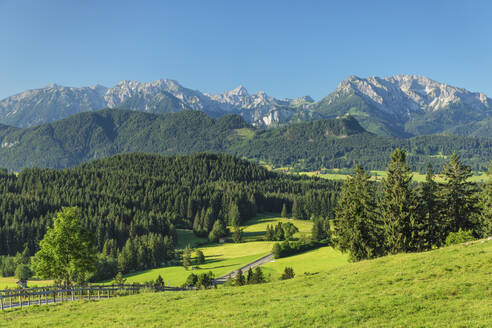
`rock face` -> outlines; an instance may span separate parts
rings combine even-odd
[[[434,81],[426,77],[405,75],[399,75],[394,77],[384,78],[372,77],[367,79],[363,79],[353,76],[350,77],[339,85],[335,92],[346,94],[354,93],[359,95],[376,107],[381,111],[391,115],[397,115],[402,120],[410,119],[415,116],[448,108],[456,104],[463,105],[472,110],[479,112],[491,111],[492,100],[481,93],[473,93],[466,90],[454,87]]]
[[[492,136],[492,100],[481,93],[476,93],[437,82],[425,77],[410,75],[400,75],[386,78],[372,77],[367,79],[351,76],[341,83],[334,92],[309,108],[310,116],[333,117],[338,115],[351,114],[359,120],[364,128],[374,133],[399,137],[406,137],[414,135],[436,134],[452,134]]]
[[[110,89],[102,86],[75,88],[52,85],[39,89],[26,91],[0,101],[0,123],[20,127],[27,127],[60,119],[79,112],[97,110],[108,107],[159,113],[175,112],[188,109],[202,111],[212,117],[218,117],[228,114],[239,114],[251,124],[262,127],[276,126],[283,123],[338,117],[349,114],[358,119],[363,127],[376,134],[403,137],[435,133],[492,136],[492,100],[482,93],[476,93],[437,82],[425,77],[409,75],[399,75],[393,77],[381,78],[377,77],[363,78],[352,76],[341,82],[335,91],[318,102],[307,96],[294,99],[278,99],[268,96],[263,90],[251,95],[243,86],[218,94],[208,94],[182,87],[176,80],[163,79],[146,83],[125,80]]]

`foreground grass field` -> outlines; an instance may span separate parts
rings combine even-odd
[[[181,292],[151,293],[99,301],[66,303],[62,305],[34,307],[5,313],[0,320],[0,326],[5,327],[199,327],[415,327],[492,327],[492,287],[490,278],[492,274],[492,240],[468,245],[459,245],[423,253],[403,254],[373,260],[347,264],[316,275],[307,276],[299,275],[292,280],[240,287],[221,288],[216,290]]]

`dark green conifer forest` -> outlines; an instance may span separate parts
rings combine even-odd
[[[283,205],[290,209],[296,201],[300,219],[308,219],[313,215],[326,218],[333,217],[339,182],[274,173],[253,163],[227,155],[199,154],[188,156],[164,156],[145,154],[128,154],[95,161],[69,169],[25,169],[17,174],[2,171],[0,175],[0,254],[12,256],[23,251],[28,255],[33,255],[56,213],[64,206],[77,206],[81,211],[83,224],[95,234],[95,244],[99,252],[98,272],[108,272],[107,277],[113,277],[118,271],[127,272],[155,267],[175,259],[175,248],[177,241],[176,228],[193,229],[198,236],[209,236],[213,242],[226,233],[224,226],[239,224],[261,212],[281,212]]]

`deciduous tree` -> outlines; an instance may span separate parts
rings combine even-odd
[[[94,272],[97,252],[94,245],[92,233],[85,228],[82,223],[80,211],[75,207],[64,207],[57,215],[54,219],[53,226],[49,227],[43,239],[40,243],[40,249],[35,255],[33,262],[36,274],[42,278],[53,279],[67,286],[80,281],[84,281],[89,273]]]

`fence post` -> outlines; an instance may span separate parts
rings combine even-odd
[[[101,289],[101,286],[98,286],[98,298],[100,301],[101,297],[100,293]]]
[[[12,296],[10,291],[7,293],[9,293],[9,297],[10,309],[12,309]]]
[[[3,293],[0,293],[0,306],[2,311],[4,310],[3,299]]]
[[[42,291],[38,290],[38,305],[41,305],[41,292]]]
[[[22,308],[22,304],[21,293],[19,290],[19,296],[18,296],[20,307],[21,308]]]
[[[31,296],[30,292],[28,292],[28,306],[32,305],[31,304],[31,300],[30,296]]]
[[[91,294],[90,296],[91,287],[89,286],[88,286],[88,300],[90,301]]]
[[[53,303],[56,303],[56,290],[52,290],[53,298]]]

